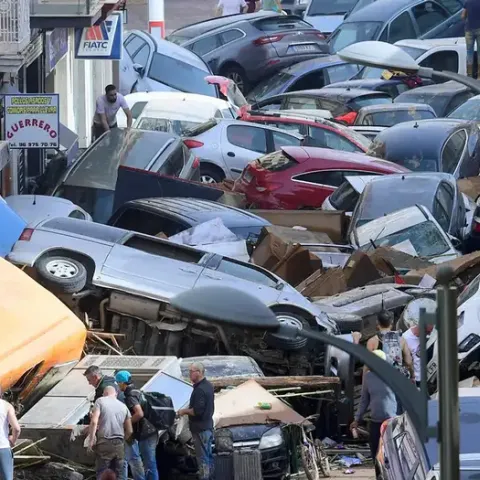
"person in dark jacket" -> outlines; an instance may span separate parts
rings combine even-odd
[[[104,375],[99,367],[95,365],[92,365],[85,370],[84,374],[89,384],[95,388],[95,393],[94,402],[103,396],[104,391],[107,386],[113,386],[116,391],[118,396],[117,398],[122,402],[122,395],[120,391],[119,387],[114,377]]]
[[[179,410],[178,415],[189,415],[189,425],[194,443],[199,472],[199,480],[213,480],[213,459],[212,448],[213,434],[214,394],[213,386],[205,377],[205,369],[203,363],[192,363],[189,368],[190,378],[194,386],[190,401],[189,408]]]
[[[467,74],[469,77],[473,77],[473,70],[474,58],[478,50],[480,47],[480,0],[466,0],[464,4],[464,8],[462,11],[462,18],[465,22],[465,35],[467,59]],[[476,43],[477,51],[475,51],[475,45]]]
[[[156,450],[158,442],[158,432],[155,426],[145,418],[144,408],[145,406],[144,396],[140,390],[136,389],[132,381],[130,372],[122,370],[118,372],[115,377],[120,389],[125,394],[125,404],[129,409],[132,416],[133,436],[138,442],[139,449],[143,464],[146,480],[159,480],[159,476],[156,455]]]

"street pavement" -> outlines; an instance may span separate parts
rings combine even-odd
[[[167,35],[177,28],[209,18],[213,16],[213,12],[216,4],[216,0],[165,0],[165,22]],[[126,29],[130,30],[135,29],[148,30],[148,0],[127,0],[127,20]]]

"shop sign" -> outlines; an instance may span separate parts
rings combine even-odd
[[[60,145],[59,138],[59,94],[6,94],[4,97],[4,139],[8,142],[11,149],[47,148],[58,149]]]
[[[82,59],[94,59],[119,60],[122,58],[123,38],[123,31],[122,12],[118,11],[111,13],[109,17],[98,25],[86,28],[75,29],[75,58]]]
[[[45,54],[45,61],[46,75],[48,75],[55,67],[60,60],[65,56],[68,51],[68,30],[64,28],[58,28],[46,33]]]

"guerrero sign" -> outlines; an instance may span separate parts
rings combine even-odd
[[[58,149],[60,145],[59,138],[59,94],[13,94],[4,96],[4,138],[9,143],[9,147],[13,149],[36,148],[49,148]]]

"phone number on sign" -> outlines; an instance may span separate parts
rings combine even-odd
[[[20,147],[21,148],[26,148],[30,147],[37,148],[57,148],[59,143],[53,142],[9,142],[11,147],[16,148]]]

